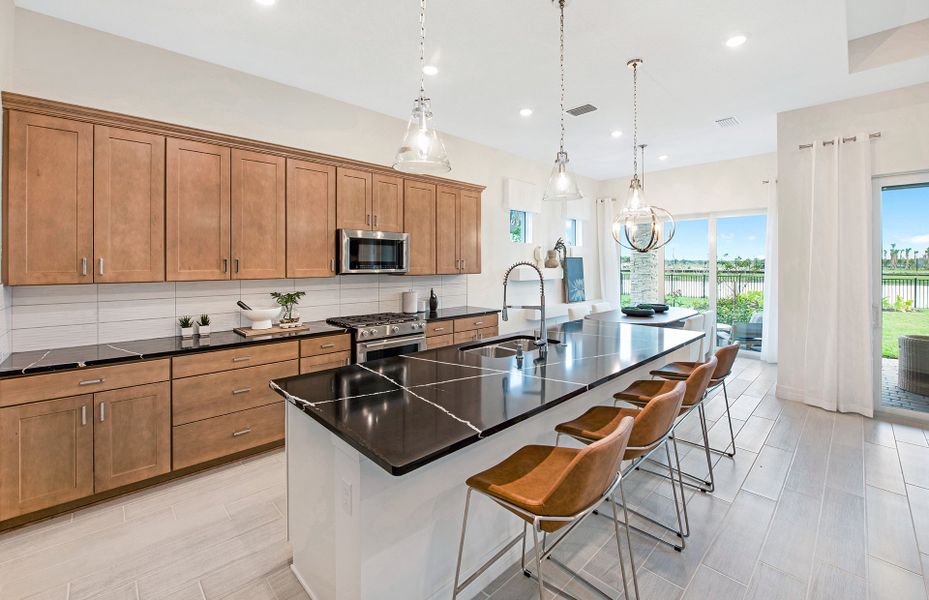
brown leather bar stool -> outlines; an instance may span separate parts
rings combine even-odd
[[[606,499],[613,501],[617,487],[622,491],[622,479],[618,466],[627,446],[633,427],[633,418],[620,419],[610,434],[582,449],[535,445],[523,447],[499,464],[469,478],[454,584],[453,599],[521,540],[524,574],[538,580],[540,599],[544,598],[546,586],[568,598],[573,597],[543,580],[542,564],[565,537]],[[486,496],[524,521],[523,533],[515,538],[459,585],[462,557],[472,492]],[[533,575],[525,566],[526,528],[530,523],[532,527],[537,572]],[[625,596],[629,598],[619,532],[619,522],[613,502],[614,527]],[[558,538],[547,548],[540,544],[539,534],[560,532]],[[627,528],[626,535],[631,557],[631,539]],[[604,595],[598,588],[584,579],[585,584]],[[635,583],[637,599],[639,589]]]
[[[721,385],[723,389],[724,400],[730,433],[731,443],[725,450],[720,450],[710,447],[709,451],[729,457],[735,457],[736,449],[730,407],[725,380],[731,373],[739,348],[739,342],[719,348],[714,355],[718,362],[708,385],[707,392]],[[654,376],[673,381],[681,381],[687,379],[693,370],[705,363],[699,362],[673,362],[649,373]]]
[[[610,434],[625,417],[634,416],[633,430],[622,460],[631,462],[620,474],[624,476],[634,470],[663,445],[665,449],[671,480],[676,480],[668,442],[685,395],[686,385],[682,382],[676,382],[669,390],[651,398],[644,407],[594,406],[576,419],[555,426],[559,441],[562,434],[588,444],[593,443]],[[639,532],[680,551],[685,547],[685,528],[677,493],[677,486],[672,486],[678,525],[677,530],[649,518],[648,520],[676,533],[681,540],[679,545],[635,527]],[[624,503],[624,511],[629,512]]]
[[[686,389],[680,413],[674,426],[675,430],[683,420],[695,410],[697,410],[701,426],[703,445],[706,456],[709,480],[681,471],[677,444],[677,436],[671,436],[678,468],[678,478],[683,498],[683,484],[707,492],[713,492],[715,487],[706,420],[703,402],[706,397],[706,390],[718,364],[718,359],[714,355],[708,361],[697,366],[685,380]],[[640,380],[634,382],[624,390],[613,395],[615,400],[641,406],[646,404],[654,397],[670,390],[678,382],[665,380]],[[647,472],[667,478],[665,474],[645,469]],[[683,482],[684,476],[697,483]],[[687,522],[686,503],[684,505],[684,515]],[[686,527],[689,533],[689,521]]]

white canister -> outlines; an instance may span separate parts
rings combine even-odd
[[[416,313],[418,310],[418,295],[416,291],[408,291],[402,293],[402,311],[405,313]]]

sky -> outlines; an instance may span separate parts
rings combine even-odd
[[[898,249],[912,248],[919,251],[921,256],[929,246],[929,185],[925,186],[908,188],[890,188],[882,191],[882,217],[883,248],[889,249],[891,243],[896,243]]]
[[[727,253],[729,258],[763,258],[765,253],[766,215],[749,215],[733,217],[721,217],[717,219],[717,254],[720,259]],[[708,252],[708,223],[706,219],[698,220],[679,220],[674,238],[665,248],[665,260],[679,259],[706,260]]]

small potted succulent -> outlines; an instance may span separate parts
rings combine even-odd
[[[302,321],[298,312],[294,310],[295,306],[306,293],[302,291],[296,291],[292,292],[272,292],[270,295],[283,309],[282,315],[280,319],[279,326],[283,329],[298,327],[302,325]]]
[[[197,322],[197,332],[199,336],[204,337],[210,335],[211,327],[210,329],[211,320],[208,314],[201,314]]]
[[[181,336],[184,338],[191,338],[193,335],[193,320],[191,316],[186,315],[179,318],[178,321],[181,331]]]

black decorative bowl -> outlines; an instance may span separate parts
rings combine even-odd
[[[638,308],[648,309],[652,309],[656,313],[663,313],[669,311],[669,305],[660,303],[642,303],[638,304]]]
[[[621,312],[628,316],[637,317],[650,317],[655,314],[655,310],[651,308],[644,308],[636,306],[621,307]]]

